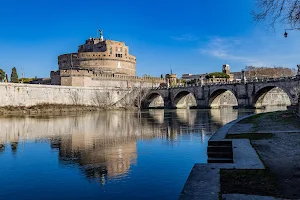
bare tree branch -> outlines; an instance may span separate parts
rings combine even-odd
[[[274,28],[275,24],[279,22],[288,26],[288,28],[292,28],[296,27],[300,25],[300,1],[298,0],[256,0],[256,7],[257,7],[255,11],[252,11],[252,15],[255,22],[258,22],[265,21],[268,26],[268,28]]]

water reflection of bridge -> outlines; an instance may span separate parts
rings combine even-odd
[[[160,138],[170,141],[175,141],[182,135],[188,136],[192,133],[201,133],[202,141],[205,136],[216,130],[224,124],[236,118],[237,116],[237,111],[207,110],[174,110],[170,111],[158,110],[150,110],[139,114],[135,112],[115,111],[91,113],[76,116],[45,118],[21,117],[1,118],[0,137],[0,151],[5,151],[10,147],[17,156],[19,147],[22,146],[26,151],[26,140],[50,142],[52,148],[57,149],[60,163],[64,165],[77,165],[89,179],[105,181],[105,177],[111,177],[122,176],[128,172],[132,164],[136,162],[137,156],[137,140],[147,140],[155,138]]]

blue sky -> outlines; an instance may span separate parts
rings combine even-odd
[[[98,29],[104,29],[104,38],[124,41],[130,48],[130,53],[137,57],[137,75],[149,74],[155,77],[170,72],[170,68],[180,76],[184,73],[191,73],[193,74],[220,71],[222,64],[229,63],[232,71],[239,71],[247,65],[266,66],[280,66],[294,68],[300,63],[300,31],[290,31],[288,38],[283,38],[284,26],[277,27],[275,32],[270,33],[266,31],[264,24],[254,24],[250,14],[255,5],[253,0],[188,0],[182,1],[172,0],[154,0],[150,1],[126,0],[103,1],[95,0],[46,0],[42,1],[32,0],[13,0],[1,2],[0,10],[0,68],[4,69],[9,75],[13,66],[17,67],[19,75],[24,71],[26,77],[49,77],[50,71],[57,69],[57,56],[65,53],[76,52],[79,45],[83,43],[90,36],[95,37]]]

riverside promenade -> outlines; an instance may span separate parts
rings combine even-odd
[[[299,145],[289,145],[294,139],[294,143],[300,139],[300,120],[290,111],[280,111],[280,112],[257,114],[244,117],[233,121],[227,124],[217,131],[211,138],[208,143],[208,164],[195,164],[178,199],[204,199],[208,200],[227,199],[233,200],[238,199],[252,200],[261,199],[269,200],[286,199],[299,199],[300,191],[299,185],[300,179],[296,170],[300,165],[294,165],[290,162],[300,163],[295,161],[296,157],[293,155],[300,155],[300,150],[294,148]],[[232,154],[232,159],[224,158],[226,154],[224,142],[231,144]],[[213,150],[212,146],[218,144],[222,145],[214,148],[222,151],[220,152]],[[289,162],[290,166],[285,169],[284,164]],[[219,155],[218,159],[213,155]],[[277,162],[281,164],[273,164]]]

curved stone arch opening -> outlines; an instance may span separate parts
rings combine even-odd
[[[253,101],[253,106],[256,108],[264,108],[267,106],[288,106],[292,104],[292,99],[291,95],[288,91],[288,90],[282,87],[274,86],[265,86],[257,91],[254,96]]]
[[[164,108],[165,105],[164,100],[162,95],[156,92],[155,92],[148,94],[144,99],[142,103],[142,108]]]
[[[223,89],[218,89],[213,92],[210,96],[208,102],[208,106],[211,108],[218,108],[231,107],[238,106],[238,101],[235,95],[232,91],[228,89],[222,88]]]
[[[188,91],[179,91],[175,96],[173,102],[173,106],[177,108],[193,108],[197,107],[197,102],[195,97],[194,94]]]

